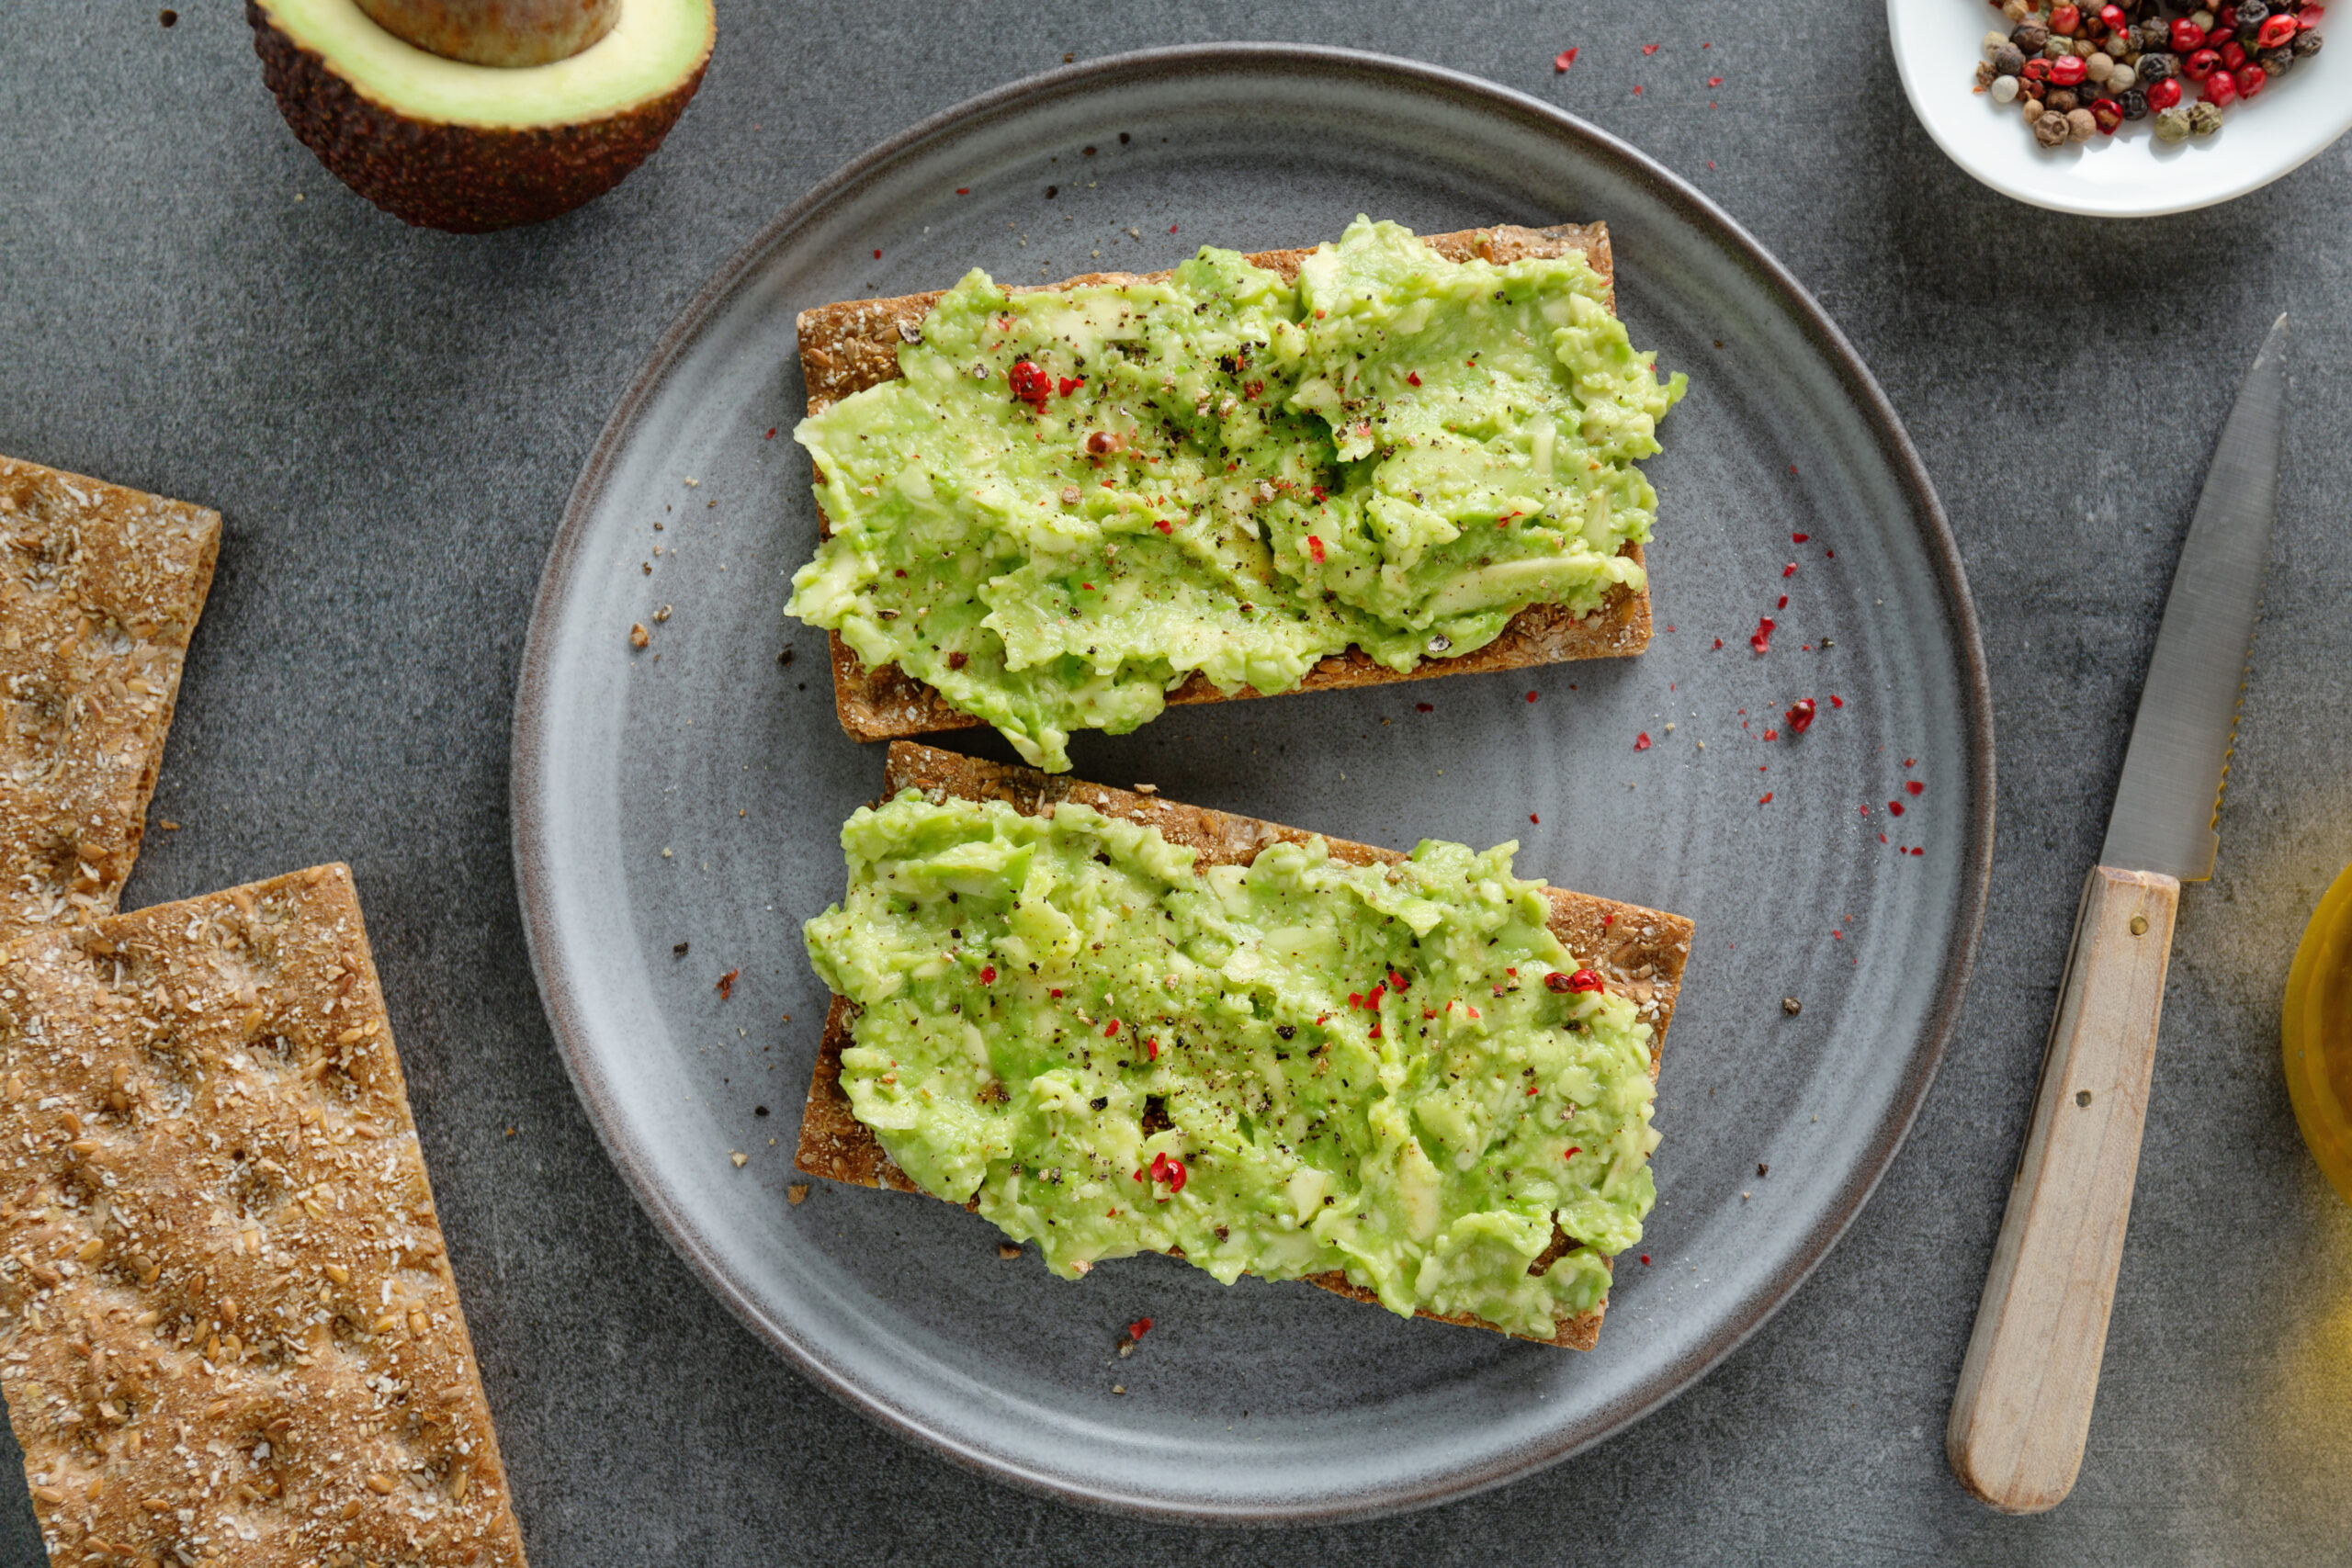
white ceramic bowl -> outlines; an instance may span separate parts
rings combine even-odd
[[[2352,127],[2352,0],[2339,0],[2321,31],[2346,34],[2269,85],[2257,101],[2232,106],[2218,134],[2167,145],[2153,134],[2154,117],[2127,124],[2115,135],[2052,150],[2041,149],[2017,109],[1973,90],[1973,73],[1985,32],[2015,26],[1983,0],[1887,0],[1893,51],[1913,108],[1934,140],[1964,171],[1996,190],[2038,207],[2090,216],[2130,217],[2174,213],[2221,203],[2268,184],[2324,151]]]

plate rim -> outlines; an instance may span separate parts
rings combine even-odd
[[[1531,95],[1453,69],[1363,50],[1277,42],[1225,41],[1155,47],[1065,65],[994,87],[925,117],[846,162],[761,227],[680,310],[621,394],[582,466],[548,547],[518,667],[510,734],[510,839],[519,909],[535,983],[567,1074],[608,1157],[664,1241],[745,1326],[828,1393],[878,1425],[965,1468],[1080,1506],[1161,1520],[1207,1524],[1313,1525],[1379,1517],[1460,1498],[1525,1477],[1615,1436],[1691,1388],[1786,1305],[1859,1217],[1917,1122],[1963,1004],[1988,898],[1995,827],[1995,738],[1988,667],[1958,544],[1931,479],[1896,411],[1856,350],[1804,286],[1736,220],[1694,186],[1627,141]],[[1771,1285],[1691,1352],[1665,1364],[1635,1396],[1605,1412],[1597,1428],[1364,1499],[1228,1504],[1084,1483],[967,1444],[873,1395],[741,1292],[697,1240],[695,1222],[666,1191],[627,1130],[586,1039],[591,1029],[569,984],[548,886],[548,815],[538,808],[553,780],[540,739],[553,673],[551,623],[578,567],[590,516],[624,439],[709,318],[793,232],[910,153],[977,121],[1143,74],[1270,69],[1377,80],[1513,118],[1615,163],[1696,227],[1711,231],[1776,295],[1834,369],[1926,527],[1922,543],[1951,617],[1965,688],[1968,770],[1975,808],[1963,825],[1957,915],[1926,1026],[1881,1123]]]
[[[2077,216],[2122,220],[2174,216],[2222,205],[2260,190],[2302,167],[2342,140],[2352,128],[2352,96],[2347,97],[2330,131],[2295,157],[2256,177],[2244,177],[2188,199],[2132,203],[2074,198],[2019,186],[2003,179],[1974,154],[1977,143],[1958,144],[1947,136],[1939,118],[1929,113],[1923,98],[1928,84],[1914,74],[1910,52],[1904,47],[1905,16],[1917,12],[1922,0],[1887,0],[1889,47],[1916,120],[1951,163],[1988,189],[2036,209]]]

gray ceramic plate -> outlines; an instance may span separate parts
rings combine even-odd
[[[560,1048],[614,1159],[671,1241],[745,1322],[854,1406],[967,1464],[1083,1502],[1197,1518],[1321,1519],[1415,1506],[1519,1476],[1604,1438],[1691,1383],[1783,1302],[1853,1217],[1905,1134],[1949,1030],[1979,922],[1991,846],[1993,761],[1985,679],[1962,570],[1936,499],[1892,410],[1835,329],[1790,276],[1706,199],[1629,148],[1530,98],[1434,69],[1351,52],[1216,46],[1112,58],[1004,89],[926,122],[858,160],[773,223],[692,304],[621,402],[578,484],[540,588],[519,692],[513,783],[516,858],[535,964]],[[1295,1283],[1223,1286],[1171,1259],[1128,1259],[1071,1284],[999,1255],[989,1226],[945,1202],[825,1184],[789,1205],[792,1139],[827,998],[802,955],[797,928],[840,894],[837,824],[878,792],[883,756],[836,728],[821,636],[783,618],[786,580],[816,536],[807,464],[788,437],[801,402],[794,312],[823,301],[942,287],[976,264],[1012,282],[1171,264],[1202,242],[1256,251],[1331,238],[1360,210],[1432,232],[1498,221],[1608,220],[1633,337],[1692,380],[1650,471],[1664,501],[1651,562],[1659,635],[1642,659],[1178,710],[1126,738],[1081,737],[1079,774],[1377,843],[1519,839],[1526,874],[1695,916],[1700,934],[1664,1060],[1648,1262],[1623,1257],[1599,1351],[1584,1356],[1382,1313]],[[1822,713],[1801,740],[1776,716],[1806,695]],[[1125,1323],[1156,1323],[1131,1359],[1112,1354]],[[1759,615],[1780,623],[1767,655],[1749,650]],[[950,743],[1006,756],[993,737],[968,732]]]

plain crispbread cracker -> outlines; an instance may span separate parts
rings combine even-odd
[[[0,1168],[0,1373],[51,1562],[355,1568],[360,1564],[523,1568],[523,1551],[348,868],[330,865],[195,899],[25,936],[0,955],[0,1140],[20,1158]]]
[[[1533,605],[1520,613],[1493,642],[1459,658],[1426,660],[1402,673],[1374,662],[1355,647],[1323,659],[1291,691],[1308,692],[1535,666],[1586,658],[1634,656],[1646,648],[1651,633],[1649,593],[1612,585],[1601,608],[1581,621],[1555,605]],[[831,304],[800,312],[796,323],[810,416],[842,399],[899,377],[897,353],[943,295],[936,292]],[[837,633],[831,633],[831,654],[839,721],[854,739],[875,740],[979,726],[981,721],[953,707],[934,690],[891,665],[870,671]],[[1429,245],[1449,260],[1482,259],[1498,264],[1582,254],[1599,276],[1613,311],[1613,265],[1605,224],[1532,229],[1510,225],[1424,237]],[[1261,694],[1246,686],[1228,697],[1197,672],[1166,697],[1171,705],[1256,697]],[[1014,294],[1161,279],[1166,274],[1095,273],[1041,288],[1013,287]],[[1250,262],[1293,280],[1312,250],[1295,249],[1251,254]],[[1627,545],[1623,553],[1642,563],[1642,546]]]
[[[110,914],[136,856],[190,637],[209,589],[220,537],[221,517],[216,512],[0,457],[0,694],[6,717],[0,734],[0,934]]]
[[[1038,815],[1065,800],[1158,829],[1168,841],[1194,849],[1199,865],[1250,863],[1262,848],[1276,842],[1302,842],[1314,836],[1302,830],[900,741],[890,745],[886,766],[885,798],[911,787],[940,797],[1005,801],[1025,815]],[[1652,1026],[1651,1073],[1654,1080],[1690,945],[1692,923],[1682,917],[1547,886],[1553,908],[1551,929],[1582,963],[1599,972],[1611,991],[1633,997]],[[921,1188],[892,1161],[839,1085],[842,1052],[851,1043],[852,1004],[836,995],[829,1010],[801,1124],[794,1165],[801,1171],[862,1186],[917,1192]],[[1555,1335],[1545,1343],[1589,1351],[1596,1343],[1606,1301],[1585,1314],[1558,1321]],[[1407,858],[1396,852],[1327,838],[1330,857],[1349,864],[1394,863]],[[1335,1272],[1307,1277],[1308,1283],[1377,1305],[1379,1297]],[[1418,1314],[1468,1326],[1492,1326],[1466,1314]],[[1544,1265],[1573,1244],[1555,1227],[1553,1247],[1538,1262]]]

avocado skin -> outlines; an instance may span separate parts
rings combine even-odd
[[[315,51],[303,48],[277,28],[255,0],[247,0],[246,14],[267,83],[289,128],[332,173],[367,199],[410,224],[459,233],[480,233],[548,220],[593,199],[621,181],[659,146],[696,90],[708,62],[708,51],[671,91],[589,121],[514,130],[417,120],[358,93]]]

